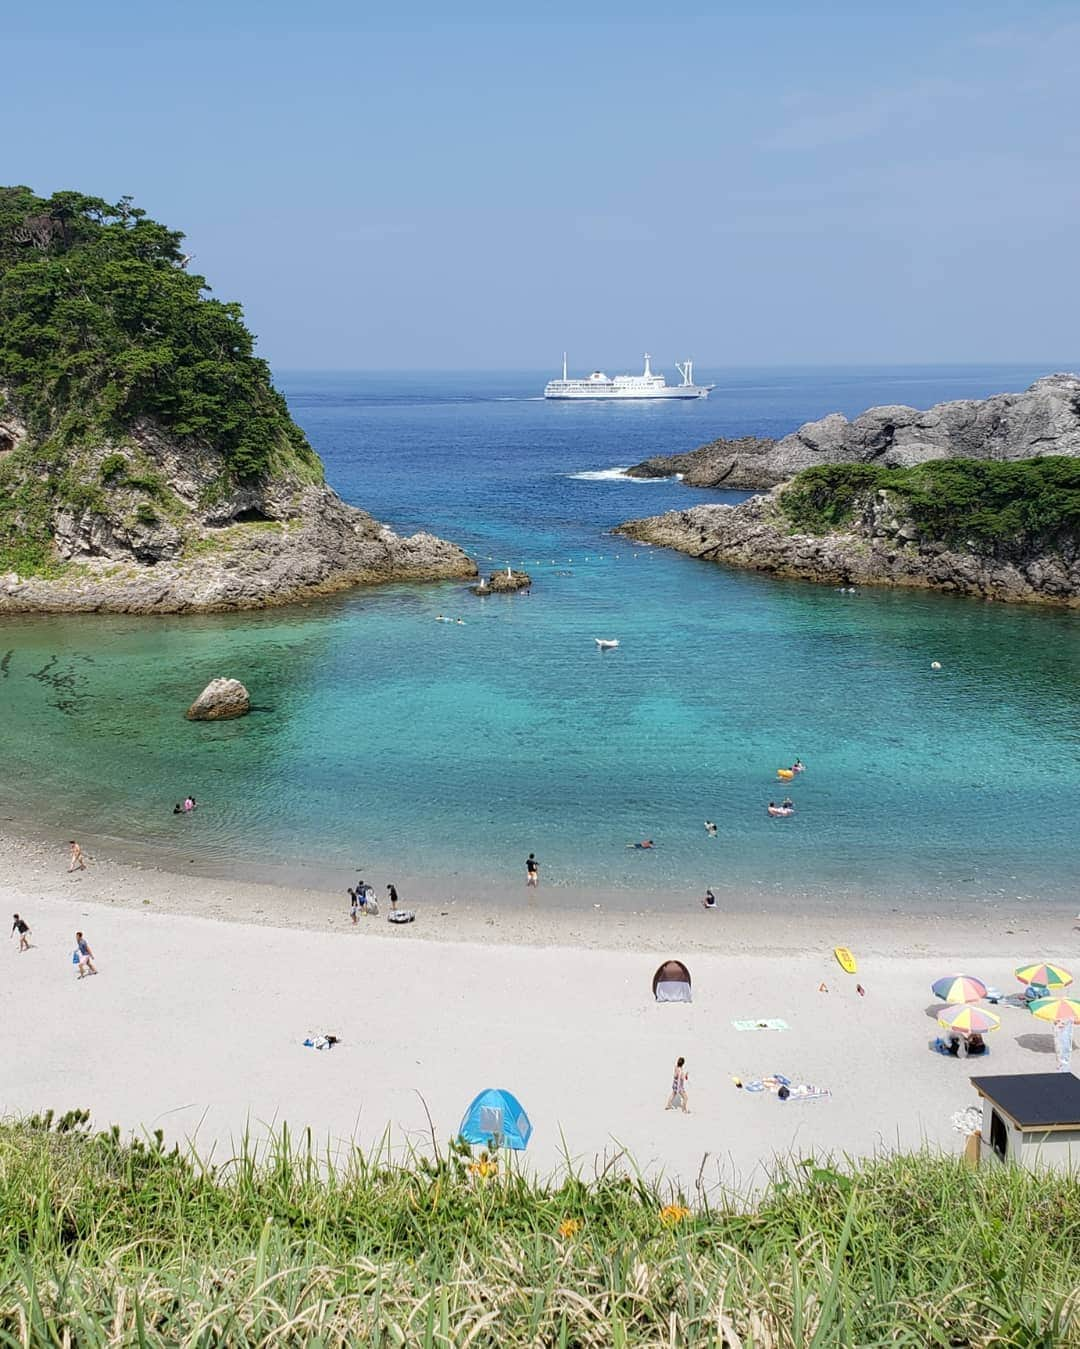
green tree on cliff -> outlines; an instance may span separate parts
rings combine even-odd
[[[224,453],[230,474],[237,480],[257,478],[282,462],[301,460],[309,472],[322,468],[271,382],[268,365],[253,354],[253,337],[244,324],[240,305],[210,298],[205,278],[188,272],[180,234],[149,218],[126,197],[116,204],[67,190],[42,199],[25,187],[0,188],[0,384],[25,420],[35,441],[62,447],[94,435],[124,433],[139,417],[149,417],[178,439],[210,444]]]

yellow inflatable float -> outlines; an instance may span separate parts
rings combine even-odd
[[[787,781],[793,779],[794,775],[794,770],[786,768],[781,768],[777,770],[777,775],[778,779]]]

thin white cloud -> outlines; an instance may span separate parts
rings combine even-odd
[[[760,148],[771,151],[808,151],[870,138],[886,130],[910,130],[934,121],[950,103],[972,100],[981,92],[967,84],[948,80],[921,80],[903,87],[835,98],[804,98],[792,102],[805,108],[760,141]]]

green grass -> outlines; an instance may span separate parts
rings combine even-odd
[[[866,511],[878,491],[885,490],[899,514],[912,522],[921,537],[982,550],[1041,542],[1053,543],[1080,538],[1080,459],[1060,455],[1014,462],[959,460],[932,461],[906,470],[867,464],[818,465],[797,475],[780,496],[780,507],[795,530],[820,535],[847,527],[859,515]]]
[[[331,1165],[306,1141],[297,1147],[283,1131],[260,1162],[248,1145],[215,1169],[150,1140],[125,1143],[116,1131],[93,1135],[77,1115],[0,1125],[0,1345],[163,1345],[580,1346],[675,1345],[765,1349],[878,1345],[1050,1349],[1080,1343],[1076,1272],[1080,1251],[1080,1187],[1074,1179],[991,1167],[973,1173],[947,1157],[901,1156],[845,1168],[807,1162],[794,1166],[751,1204],[701,1190],[692,1199],[623,1167],[545,1184],[527,1179],[506,1159],[494,1175],[480,1175],[459,1145],[395,1165],[384,1148]]]

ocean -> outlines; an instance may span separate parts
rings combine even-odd
[[[279,373],[279,383],[342,495],[405,533],[425,527],[474,552],[482,569],[523,566],[533,576],[532,594],[475,599],[461,583],[378,588],[262,613],[179,618],[5,618],[0,633],[0,811],[17,825],[67,838],[76,833],[218,869],[344,886],[362,867],[372,879],[404,877],[417,897],[452,892],[517,903],[526,853],[536,851],[550,902],[586,906],[598,892],[657,907],[681,906],[704,890],[774,908],[809,903],[938,907],[1006,898],[1058,903],[1074,898],[1080,871],[1080,620],[1076,614],[914,592],[835,589],[734,571],[612,537],[610,528],[628,518],[743,495],[619,477],[616,470],[650,455],[688,450],[718,435],[783,434],[808,419],[897,401],[917,406],[1027,387],[1044,367],[698,371],[718,386],[708,401],[635,405],[545,404],[544,373]],[[184,708],[215,674],[243,679],[256,705],[249,718],[217,725],[186,723]],[[790,819],[769,819],[765,804],[790,792],[798,808]],[[171,805],[191,791],[201,803],[194,816],[174,818]],[[797,756],[808,768],[789,788],[775,778]],[[593,638],[619,639],[618,650],[600,653]]]

